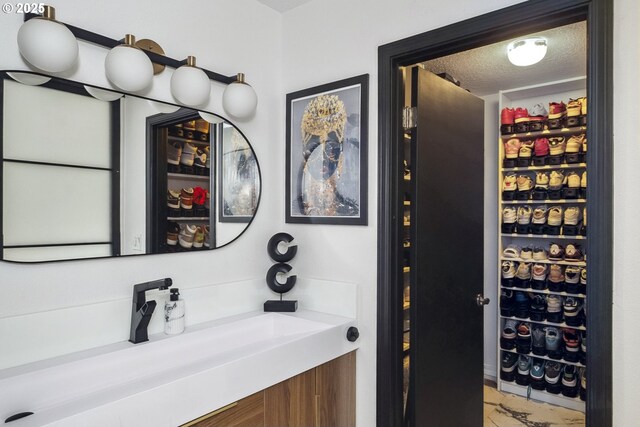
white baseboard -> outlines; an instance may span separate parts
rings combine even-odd
[[[497,375],[496,366],[494,365],[488,364],[484,364],[484,378],[492,381],[497,382]]]

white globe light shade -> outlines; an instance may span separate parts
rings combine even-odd
[[[233,82],[225,88],[222,99],[222,104],[225,111],[231,116],[242,119],[250,117],[255,112],[257,105],[257,96],[253,88],[249,85],[245,83]]]
[[[527,66],[535,64],[541,61],[545,57],[547,50],[547,40],[541,37],[532,38],[517,40],[510,43],[507,48],[507,53],[509,61],[516,66]]]
[[[189,106],[198,106],[206,104],[209,100],[211,87],[210,80],[204,72],[199,68],[187,65],[183,65],[173,72],[170,83],[171,92],[174,97],[179,103]]]
[[[56,21],[40,18],[33,18],[23,24],[19,29],[17,39],[19,50],[22,56],[32,65],[41,70],[54,73],[66,71],[72,67],[76,61],[78,56],[78,43],[75,37],[69,29],[64,25]]]
[[[151,84],[154,73],[152,63],[146,54],[141,50],[134,47],[123,45],[119,45],[112,49],[107,55],[105,61],[105,65],[106,77],[113,85],[122,90],[130,92],[135,92],[140,91],[146,88]]]

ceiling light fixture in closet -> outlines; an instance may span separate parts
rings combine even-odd
[[[149,87],[153,79],[153,75],[159,73],[167,66],[175,69],[171,82],[171,92],[177,101],[185,106],[199,107],[208,102],[211,88],[210,80],[227,85],[223,95],[222,106],[228,114],[238,119],[248,119],[252,117],[257,107],[257,96],[255,91],[244,79],[244,74],[240,73],[234,76],[227,76],[195,66],[195,57],[180,61],[164,55],[163,51],[154,41],[144,39],[136,43],[134,37],[130,35],[119,41],[87,30],[69,25],[55,20],[55,8],[43,5],[36,10],[43,15],[32,13],[24,13],[24,23],[18,33],[18,44],[20,52],[26,61],[39,70],[51,73],[67,72],[76,64],[78,56],[78,38],[110,49],[105,61],[106,76],[114,86],[126,92],[139,92]]]
[[[517,66],[529,66],[538,63],[545,57],[547,50],[547,40],[542,37],[532,37],[529,38],[517,40],[510,43],[507,48],[507,55],[510,62]]]

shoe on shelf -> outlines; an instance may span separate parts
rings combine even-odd
[[[531,263],[525,262],[520,262],[516,270],[515,283],[516,286],[522,288],[529,288],[529,283],[531,279]]]
[[[514,300],[513,291],[504,288],[501,290],[500,301],[500,315],[507,317],[512,317],[514,309]]]
[[[521,250],[517,245],[511,244],[510,243],[503,251],[503,257],[508,258],[518,258]]]
[[[583,254],[580,248],[581,246],[571,243],[566,246],[564,257],[564,260],[574,262],[583,261],[584,259]]]
[[[581,268],[576,266],[567,266],[565,270],[565,277],[566,291],[569,293],[578,293],[580,289],[579,282],[580,280]]]
[[[530,299],[526,292],[517,291],[514,296],[515,302],[515,317],[525,319],[529,317],[530,309]]]
[[[203,226],[197,226],[194,238],[193,245],[194,248],[202,248],[204,244],[205,236],[205,234]]]
[[[560,206],[552,206],[551,208],[550,206],[548,213],[547,224],[550,226],[558,226],[562,225],[563,215],[563,208]]]
[[[532,258],[532,249],[529,247],[523,247],[520,252],[520,258],[524,260],[531,260]]]
[[[586,364],[587,343],[587,332],[585,331],[581,331],[580,338],[580,363],[585,364]]]
[[[530,370],[530,384],[532,389],[539,390],[544,390],[546,385],[544,378],[544,372],[545,374],[544,365],[544,361],[539,359],[534,358]]]
[[[582,294],[583,293],[586,293],[587,277],[587,268],[585,267],[581,269],[580,276],[580,285],[582,286],[583,290]]]
[[[501,110],[501,125],[513,125],[514,123],[514,116],[515,110],[512,108],[508,108],[506,107]]]
[[[503,191],[507,192],[511,191],[515,191],[517,187],[516,180],[517,182],[516,174],[512,173],[505,175],[504,179],[503,180]]]
[[[576,117],[581,115],[582,105],[580,101],[580,99],[570,99],[568,102],[566,107],[567,117]]]
[[[167,163],[174,165],[179,165],[182,152],[182,147],[180,143],[176,142],[167,142]]]
[[[500,340],[500,344],[501,348],[506,350],[510,350],[514,349],[516,345],[517,329],[517,321],[511,319],[507,319],[504,325],[501,336]]]
[[[578,389],[577,385],[578,373],[575,365],[565,365],[563,369],[562,380],[562,394],[567,397],[577,397],[578,393]]]
[[[551,137],[547,140],[549,140],[549,148],[551,156],[561,155],[565,153],[565,145],[566,147],[565,137],[561,136],[556,137]]]
[[[577,363],[580,356],[580,337],[577,331],[573,329],[564,329],[562,332],[562,339],[564,342],[564,359],[569,362]]]
[[[210,246],[210,226],[208,225],[206,225],[202,228],[204,228],[204,247],[209,248]]]
[[[548,281],[556,285],[554,288],[560,287],[565,278],[564,277],[562,266],[555,264],[551,264],[549,270]]]
[[[578,207],[573,206],[568,208],[567,208],[564,213],[564,224],[567,225],[571,225],[575,226],[576,225],[580,222],[581,218],[581,209]]]
[[[180,191],[173,190],[169,189],[167,192],[167,204],[168,208],[173,209],[180,209]]]
[[[535,224],[545,224],[547,221],[547,207],[543,205],[539,206],[538,206],[533,210],[532,219],[532,223]]]
[[[517,186],[518,191],[522,192],[529,191],[533,188],[533,181],[531,177],[527,175],[519,175],[516,180]]]
[[[554,323],[560,323],[562,320],[562,300],[560,296],[554,294],[550,294],[546,296],[547,308],[547,321]],[[549,350],[549,348],[546,349]]]
[[[546,353],[546,347],[545,340],[546,332],[542,327],[538,326],[534,326],[531,333],[532,337],[532,353],[539,356],[544,356]]]
[[[535,141],[534,146],[534,150],[535,156],[540,157],[548,156],[549,154],[549,140],[546,138],[537,138]]]
[[[565,298],[563,303],[563,307],[565,322],[570,326],[580,326],[582,322],[580,314],[582,310],[582,304],[580,299],[571,296]],[[575,338],[576,340],[575,349],[576,353],[578,348],[577,339],[577,334]],[[575,359],[571,361],[577,361],[577,355]]]
[[[554,261],[560,261],[564,259],[564,248],[562,245],[555,243],[551,243],[549,251],[549,260]]]
[[[522,141],[518,154],[518,158],[523,159],[531,159],[534,149],[534,141],[532,140]]]
[[[559,330],[555,327],[549,327],[544,327],[545,335],[545,349],[548,355],[558,355],[560,348],[560,337]]]
[[[531,320],[536,321],[542,321],[545,319],[546,305],[546,301],[545,297],[541,294],[535,294],[531,301],[530,316]]]
[[[515,110],[514,115],[514,121],[516,124],[519,123],[525,123],[530,121],[529,114],[526,108],[517,107]]]
[[[202,169],[206,168],[207,154],[202,150],[198,149],[195,155],[195,159],[194,163],[197,168],[202,168]]]
[[[505,158],[510,159],[515,159],[519,156],[518,155],[521,145],[521,141],[517,138],[514,138],[510,139],[504,144],[505,148]]]
[[[548,113],[543,104],[539,103],[535,105],[534,106],[529,113],[529,117],[530,121],[542,121],[546,120],[547,116]]]
[[[587,385],[586,378],[586,367],[582,367],[584,368],[580,368],[579,374],[580,382],[580,387],[579,394],[580,398],[582,401],[586,401],[587,390],[586,383]]]
[[[587,115],[587,97],[582,97],[579,99],[581,103],[581,115]]]
[[[172,246],[174,246],[178,244],[179,235],[180,231],[180,228],[178,223],[173,221],[169,221],[167,227],[167,245]]]
[[[531,358],[530,356],[522,355],[522,353],[519,357],[518,362],[518,374],[529,377],[530,372],[531,362]]]
[[[580,183],[580,187],[584,190],[586,190],[587,186],[587,171],[584,171],[581,176]]]
[[[564,180],[564,175],[562,171],[559,171],[555,170],[551,172],[549,182],[549,189],[552,190],[558,190],[562,189],[563,184]]]
[[[536,175],[535,188],[538,189],[547,190],[549,186],[549,174],[546,172],[537,172]]]
[[[581,177],[577,173],[572,171],[568,173],[565,179],[567,187],[570,188],[578,189],[580,187],[581,181]]]
[[[180,164],[187,166],[193,166],[196,153],[197,153],[197,149],[192,143],[186,142],[183,147],[182,154],[180,158]]]
[[[584,143],[585,139],[585,134],[580,134],[578,135],[574,135],[569,138],[566,144],[566,153],[577,153],[581,152],[582,144]]]
[[[533,260],[538,261],[544,261],[548,259],[547,255],[547,251],[543,248],[539,247],[535,247],[533,250],[533,254],[532,256]],[[535,215],[535,210],[534,213]]]
[[[194,192],[193,188],[184,188],[181,190],[180,197],[180,207],[186,210],[191,210],[193,205],[193,196]]]
[[[179,234],[179,242],[180,246],[186,249],[191,249],[193,246],[195,234],[197,229],[195,225],[187,224],[181,224],[181,230]]]
[[[527,205],[524,205],[517,208],[517,223],[523,225],[527,225],[531,223],[531,219],[532,211],[531,207]]]
[[[502,355],[500,378],[501,380],[510,382],[514,381],[515,377],[515,371],[518,364],[518,356],[517,354],[504,351]]]
[[[566,114],[566,105],[562,101],[560,102],[550,102],[549,105],[549,111],[548,118],[551,119],[556,119],[564,117]]]
[[[502,213],[503,220],[503,224],[512,224],[516,223],[517,218],[516,209],[515,207],[509,206],[504,207]]]
[[[504,286],[510,286],[513,284],[509,281],[514,278],[516,272],[515,263],[512,261],[503,261],[501,267],[501,272]]]
[[[544,264],[537,263],[532,266],[532,280],[540,282],[544,282],[546,280],[548,269],[547,265],[545,264]]]
[[[547,391],[554,394],[559,394],[562,388],[561,387],[560,379],[561,375],[562,367],[561,363],[554,361],[545,361],[545,380],[547,384],[546,387]]]

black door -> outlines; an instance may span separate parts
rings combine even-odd
[[[411,293],[411,369],[410,402],[411,425],[415,427],[475,427],[483,424],[483,310],[476,297],[483,292],[484,101],[452,83],[418,67],[414,67],[412,75],[412,106],[417,108],[417,127],[412,131],[413,195],[411,218],[413,257],[411,261],[412,286]]]

